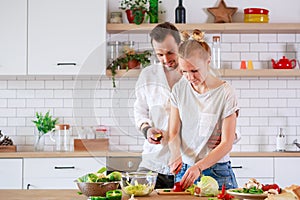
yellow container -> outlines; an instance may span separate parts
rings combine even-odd
[[[269,21],[269,16],[265,14],[244,14],[244,22],[247,23],[268,23]]]

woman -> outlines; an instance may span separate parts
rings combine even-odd
[[[171,153],[170,167],[172,172],[176,174],[176,181],[180,180],[182,187],[187,188],[197,180],[201,174],[211,176],[217,180],[220,188],[224,183],[227,189],[238,187],[231,167],[229,153],[232,147],[235,138],[236,118],[238,113],[237,100],[234,92],[231,86],[226,82],[210,74],[209,70],[210,56],[208,52],[210,52],[208,45],[204,42],[200,42],[195,40],[187,40],[180,45],[179,50],[179,66],[183,76],[173,88],[171,100],[171,110],[169,126],[170,139],[169,142]],[[218,136],[221,135],[221,141],[219,145],[213,149],[209,146],[207,142],[209,138]],[[220,159],[221,163],[217,163]]]

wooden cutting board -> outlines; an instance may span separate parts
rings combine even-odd
[[[162,195],[190,195],[190,192],[182,191],[184,192],[175,192],[171,190],[173,189],[156,189],[157,194]]]

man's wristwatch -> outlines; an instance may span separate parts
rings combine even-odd
[[[147,139],[147,132],[149,128],[150,130],[151,126],[149,125],[147,126],[145,126],[142,130],[143,135],[144,134],[145,139]]]

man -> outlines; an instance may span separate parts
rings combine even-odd
[[[181,78],[181,74],[177,71],[178,63],[178,59],[177,55],[178,51],[178,46],[181,41],[179,32],[175,26],[167,22],[165,22],[156,26],[150,33],[151,41],[154,51],[160,63],[149,66],[142,70],[136,85],[136,101],[134,105],[134,114],[137,127],[143,132],[146,139],[143,148],[142,161],[139,167],[139,171],[153,171],[159,173],[156,184],[156,188],[172,188],[174,184],[174,177],[169,172],[168,162],[170,157],[170,153],[168,147],[168,135],[166,134],[168,126],[168,122],[170,106],[170,96],[173,85]],[[160,141],[159,139],[161,135],[162,139]]]

